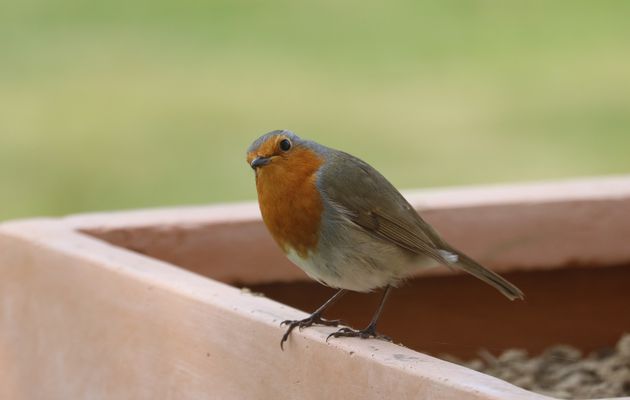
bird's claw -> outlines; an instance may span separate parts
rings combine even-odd
[[[293,329],[297,327],[301,332],[302,328],[309,327],[315,324],[327,326],[332,326],[336,327],[340,324],[340,320],[328,320],[324,319],[318,314],[314,314],[302,320],[286,320],[281,322],[280,326],[289,325],[287,330],[282,337],[280,345],[282,350],[284,342],[287,341]]]
[[[327,342],[332,337],[336,338],[343,337],[358,337],[364,339],[373,338],[383,340],[390,342],[392,341],[390,337],[380,334],[376,332],[375,328],[371,326],[367,328],[362,330],[355,330],[346,327],[342,328],[335,332],[329,334],[326,340]]]

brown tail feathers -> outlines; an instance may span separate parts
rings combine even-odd
[[[463,253],[450,248],[448,251],[441,250],[452,254],[445,257],[451,265],[459,268],[485,282],[495,288],[508,298],[511,300],[520,299],[524,298],[523,292],[518,288],[496,273],[484,267]]]

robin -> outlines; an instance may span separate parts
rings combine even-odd
[[[376,332],[377,322],[391,289],[420,269],[440,265],[463,270],[491,285],[511,300],[523,298],[523,293],[514,285],[447,243],[414,209],[387,179],[367,163],[351,155],[299,137],[290,131],[276,130],[263,135],[253,142],[247,152],[247,162],[255,172],[256,186],[262,218],[274,239],[290,260],[309,276],[322,284],[338,290],[333,296],[304,320],[287,320],[281,324],[289,326],[281,340],[281,348],[295,327],[303,328],[315,325],[338,326],[341,321],[323,319],[323,312],[349,291],[368,292],[380,288],[385,288],[380,303],[371,321],[365,329],[357,330],[342,328],[327,337],[388,338]]]

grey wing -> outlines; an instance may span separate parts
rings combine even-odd
[[[368,164],[353,156],[342,152],[335,152],[328,155],[331,159],[322,170],[318,182],[318,186],[331,205],[348,219],[375,235],[411,252],[428,256],[444,264],[449,265],[441,245],[443,241],[431,227],[424,221],[420,217],[412,207],[389,181]]]
[[[397,190],[377,171],[366,163],[350,155],[338,151],[327,155],[333,159],[322,170],[318,182],[320,189],[335,209],[346,218],[378,237],[414,253],[428,256],[447,266],[456,266],[471,274],[494,287],[510,299],[523,298],[523,293],[515,286],[494,272],[484,267],[462,252],[455,249],[442,239],[434,229],[421,218]]]

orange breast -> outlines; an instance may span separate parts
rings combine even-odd
[[[315,185],[316,173],[323,161],[320,157],[310,150],[302,148],[297,148],[284,159],[273,160],[271,164],[259,169],[257,173],[256,183],[260,207],[264,222],[277,243],[287,252],[289,248],[294,249],[301,257],[305,257],[309,251],[316,248],[319,236],[320,220],[323,208],[321,197]]]

